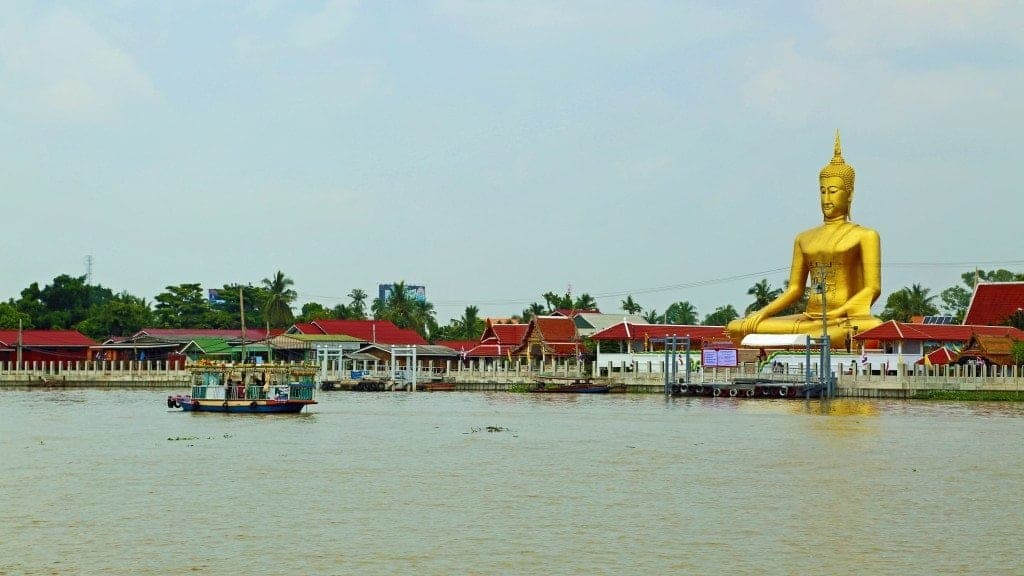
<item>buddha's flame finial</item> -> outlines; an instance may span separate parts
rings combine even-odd
[[[840,136],[838,128],[835,135],[834,150],[834,155],[830,162],[820,171],[820,178],[831,177],[842,177],[849,191],[853,192],[855,173],[853,168],[846,163],[842,155]]]
[[[838,128],[836,131],[834,146],[834,155],[831,164],[844,164],[845,162],[842,156],[841,144],[840,137],[840,133]]]

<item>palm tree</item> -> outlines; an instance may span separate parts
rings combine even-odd
[[[621,309],[628,314],[637,314],[642,311],[642,307],[634,301],[631,295],[628,295],[626,299],[621,302]]]
[[[542,303],[533,302],[528,308],[524,309],[519,319],[523,323],[529,323],[534,317],[546,315],[547,311]]]
[[[485,323],[479,316],[479,309],[476,305],[467,306],[461,319],[455,321],[459,338],[469,340],[479,340],[485,328]]]
[[[642,315],[645,321],[651,324],[659,324],[664,319],[653,308]]]
[[[295,284],[293,280],[285,276],[282,271],[277,271],[272,279],[263,278],[262,283],[266,293],[263,309],[265,321],[272,327],[282,327],[290,324],[295,320],[291,305],[297,297],[297,292],[289,287]]]
[[[749,314],[766,306],[782,293],[782,289],[772,289],[767,279],[763,279],[756,283],[748,289],[747,294],[755,297],[754,302],[749,305],[745,310],[745,314]]]
[[[377,298],[373,300],[372,309],[375,320],[389,320],[400,328],[409,328],[411,324],[412,312],[412,300],[408,298],[404,281],[393,283],[391,292],[383,298]]]
[[[587,293],[582,293],[573,303],[572,308],[576,310],[593,310],[597,309],[597,304],[595,299]]]
[[[346,308],[349,319],[366,320],[366,311],[365,302],[368,296],[366,292],[358,288],[352,290],[348,295],[352,302]]]
[[[374,300],[372,307],[375,319],[390,321],[400,328],[412,329],[426,338],[437,326],[434,316],[434,307],[431,303],[410,298],[404,280],[393,284],[391,292],[387,300],[379,298]]]
[[[739,317],[739,315],[735,309],[730,303],[729,305],[720,306],[712,313],[706,316],[702,324],[708,326],[725,326],[731,321]]]
[[[918,284],[914,284],[910,287],[905,287],[889,295],[886,301],[886,305],[879,317],[884,320],[896,320],[902,322],[908,322],[914,316],[924,316],[937,314],[938,310],[932,302],[936,296],[929,294],[930,290]]]
[[[666,324],[691,325],[696,325],[698,322],[698,314],[696,309],[692,304],[687,301],[681,301],[672,304],[667,308],[664,317]]]
[[[546,312],[551,313],[559,309],[566,309],[573,308],[574,304],[570,294],[560,295],[553,292],[546,292],[542,296],[548,307]]]

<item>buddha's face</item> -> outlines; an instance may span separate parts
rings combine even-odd
[[[835,176],[820,178],[821,207],[823,215],[825,219],[831,219],[842,216],[848,216],[850,205],[852,198],[852,193],[842,178]]]

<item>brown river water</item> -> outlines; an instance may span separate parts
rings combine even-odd
[[[654,395],[541,395],[498,393],[324,393],[304,414],[274,416],[183,413],[165,408],[166,391],[78,389],[30,390],[0,389],[0,575],[501,574],[1024,574],[1024,405],[1004,403],[931,403],[907,401],[675,399]]]

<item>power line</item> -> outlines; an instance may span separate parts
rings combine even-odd
[[[745,274],[712,278],[660,286],[628,289],[589,294],[594,298],[607,298],[649,294],[725,284],[741,280],[790,271],[789,265]],[[992,266],[1017,266],[1024,265],[1024,260],[993,260],[987,261],[910,262],[891,262],[882,264],[882,268],[948,268],[955,267],[978,268]],[[436,307],[460,307],[471,305],[500,306],[504,305],[517,306],[527,306],[537,301],[537,297],[522,298],[488,299],[471,301],[467,300],[435,300],[428,301]],[[348,300],[348,296],[331,296],[300,293],[303,298],[325,300],[343,301]]]

